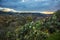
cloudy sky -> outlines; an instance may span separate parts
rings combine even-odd
[[[10,8],[21,11],[55,11],[59,9],[60,9],[60,0],[1,0],[0,3],[0,7]]]

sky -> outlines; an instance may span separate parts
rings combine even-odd
[[[60,9],[60,0],[0,0],[0,7],[1,7],[9,8],[21,11],[55,11],[59,9]]]

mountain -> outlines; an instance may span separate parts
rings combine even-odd
[[[43,17],[48,17],[52,15],[53,14],[49,14],[39,13],[32,12],[34,13],[28,12],[20,12],[22,13],[18,12],[16,12],[8,11],[10,12],[0,11],[0,15],[17,15],[26,16],[30,16],[28,15],[32,16]]]

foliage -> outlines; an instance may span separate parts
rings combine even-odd
[[[59,33],[55,33],[51,35],[51,36],[46,39],[49,40],[60,40],[60,31]]]
[[[2,16],[0,16],[0,40],[60,40],[60,36],[59,35],[60,35],[60,19],[59,20],[60,16],[59,16],[60,13],[59,13],[60,11],[58,11],[56,12],[50,17],[44,19],[41,19],[34,22],[32,17],[30,16],[29,17],[26,17],[26,20],[25,17],[18,16],[17,18],[16,16],[2,17]],[[2,31],[2,30],[4,30]],[[2,24],[3,24],[3,25]],[[1,25],[2,25],[2,26]],[[14,26],[15,25],[15,26]],[[3,27],[2,27],[3,26]]]

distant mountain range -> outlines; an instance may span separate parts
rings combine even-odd
[[[46,11],[45,14],[42,12],[41,13],[38,11],[34,12],[36,11],[28,11],[30,12],[26,11],[17,11],[13,9],[5,8],[1,8],[0,11],[0,16],[4,16],[3,17],[5,16],[10,17],[8,16],[12,15],[12,17],[16,17],[19,18],[24,17],[24,18],[28,17],[32,17],[32,19],[36,20],[40,20],[38,19],[49,17],[53,15],[53,14],[47,14],[49,13],[48,11],[46,15]]]
[[[12,26],[14,23],[14,27],[16,25],[25,25],[23,24],[28,23],[34,21],[34,22],[39,20],[45,18],[52,16],[52,14],[46,14],[33,12],[18,12],[6,11],[8,12],[0,10],[0,22],[4,21],[2,22],[4,23],[0,25],[3,25],[1,27],[5,24],[8,26],[11,24]],[[5,21],[9,22],[9,25],[5,23],[4,24]]]
[[[18,15],[27,16],[31,15],[32,16],[43,17],[48,17],[52,15],[53,14],[46,14],[40,13],[36,13],[24,12],[21,13],[17,12],[10,12],[12,11],[8,12],[0,11],[0,15]]]
[[[12,9],[8,8],[4,8],[0,7],[0,11],[7,12],[13,12],[24,13],[37,13],[48,14],[53,14],[55,12],[47,11],[19,11]]]

